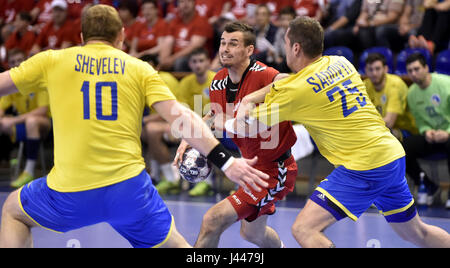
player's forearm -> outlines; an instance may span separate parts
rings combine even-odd
[[[183,138],[187,142],[205,156],[209,154],[211,151],[219,142],[214,136],[208,126],[203,121],[201,117],[186,107],[185,107],[174,100],[166,101],[159,102],[153,105],[154,109],[170,124],[172,133],[175,136]]]
[[[247,104],[252,103],[260,103],[264,102],[265,97],[270,91],[273,85],[273,83],[270,84],[260,89],[249,94],[244,97],[241,103]],[[289,74],[283,73],[281,73],[274,77],[274,82],[289,77]]]
[[[13,81],[9,73],[9,71],[5,71],[7,72],[0,73],[0,97],[18,92],[18,90],[13,82]]]

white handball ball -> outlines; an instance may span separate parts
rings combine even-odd
[[[204,180],[208,177],[212,170],[212,166],[205,156],[203,156],[200,152],[193,148],[189,148],[183,153],[182,161],[179,167],[179,172],[182,178],[192,183],[197,183]]]

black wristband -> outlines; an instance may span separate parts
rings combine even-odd
[[[212,151],[207,155],[207,159],[222,170],[223,167],[232,157],[231,153],[220,143],[218,145],[214,147]]]

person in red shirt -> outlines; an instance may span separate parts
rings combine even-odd
[[[53,0],[51,4],[52,10],[52,20],[47,23],[42,29],[36,40],[36,42],[30,51],[30,55],[33,55],[43,50],[50,49],[57,49],[66,48],[71,46],[77,43],[79,39],[78,33],[80,32],[78,28],[73,26],[73,22],[67,19],[67,10],[68,6],[65,0]]]
[[[296,11],[298,16],[307,16],[313,18],[314,18],[319,21],[320,21],[323,15],[323,10],[325,9],[327,0],[294,0],[293,2],[293,6]]]
[[[157,5],[156,0],[143,0],[141,7],[141,14],[145,21],[143,23],[143,27],[139,28],[134,37],[131,45],[130,54],[139,58],[145,55],[157,55],[161,50],[163,38],[167,37],[167,23],[163,19],[159,17]]]
[[[14,24],[15,30],[9,37],[5,42],[5,46],[6,50],[11,50],[16,48],[24,52],[27,56],[33,45],[37,36],[35,32],[30,30],[29,28],[32,21],[32,18],[28,12],[20,12],[16,18]]]
[[[267,226],[267,217],[275,212],[275,202],[282,199],[293,190],[297,174],[297,165],[291,153],[291,148],[295,143],[297,138],[294,132],[291,122],[283,122],[262,135],[241,137],[231,133],[227,134],[239,148],[242,156],[251,159],[257,157],[257,161],[254,167],[270,176],[268,180],[269,186],[258,192],[253,190],[247,191],[241,187],[234,193],[210,208],[204,216],[200,232],[195,247],[217,247],[220,236],[227,228],[237,221],[241,221],[241,236],[248,241],[262,247],[282,247],[283,245],[277,233],[271,228]],[[220,60],[224,68],[217,73],[212,82],[210,88],[211,112],[204,117],[205,121],[213,121],[213,127],[218,134],[222,134],[225,129],[224,123],[226,119],[235,117],[238,106],[243,105],[245,97],[276,80],[284,78],[286,74],[281,74],[276,70],[250,58],[254,50],[256,38],[251,27],[241,22],[231,22],[225,26],[225,30],[222,35],[219,53]],[[177,151],[177,156],[182,156],[184,151],[187,147],[187,143],[183,140]],[[180,159],[177,158],[173,161],[177,164]]]
[[[265,3],[265,0],[223,0],[223,14],[227,17],[234,20],[238,20],[246,22],[252,24],[254,19],[254,13],[257,5]]]
[[[209,23],[212,25],[216,22],[222,13],[223,5],[223,0],[218,0],[214,1],[208,0],[196,0],[196,10],[199,15],[207,18]]]
[[[195,9],[195,0],[179,0],[178,5],[177,18],[173,19],[169,24],[169,34],[167,38],[165,38],[164,45],[159,57],[160,64],[159,65],[160,69],[179,71],[190,71],[188,64],[188,56],[195,48],[202,47],[206,47],[210,50],[211,42],[213,35],[213,30],[206,18],[199,16]]]
[[[32,10],[34,4],[34,0],[0,0],[0,25],[13,23],[16,17],[16,15],[23,11],[28,12]]]
[[[120,1],[118,8],[119,15],[122,20],[125,31],[125,37],[123,50],[126,52],[130,52],[131,44],[133,39],[137,34],[144,26],[144,24],[138,21],[137,18],[139,11],[139,6],[136,0],[130,0],[126,1]]]

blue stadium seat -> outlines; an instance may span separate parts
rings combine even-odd
[[[365,61],[369,54],[374,53],[378,53],[382,55],[386,58],[386,64],[388,65],[389,69],[388,73],[394,73],[393,62],[393,56],[392,52],[389,48],[385,47],[374,47],[364,50],[359,59],[359,67],[358,71],[359,73],[364,75],[365,73]]]
[[[419,52],[423,54],[425,58],[430,71],[430,73],[433,69],[432,68],[432,56],[430,52],[426,49],[422,48],[409,48],[402,50],[397,56],[396,61],[397,59],[395,74],[400,75],[405,75],[407,74],[406,67],[406,61],[409,55],[413,54],[414,53]]]
[[[435,71],[438,73],[449,75],[450,75],[450,49],[448,49],[443,51],[442,51],[438,54],[436,58]]]
[[[334,46],[336,47],[331,47],[326,49],[323,53],[323,55],[334,55],[343,56],[353,64],[354,56],[353,52],[350,48],[343,46]]]

